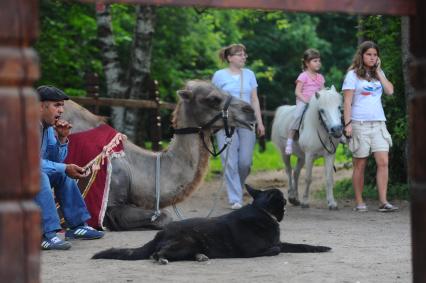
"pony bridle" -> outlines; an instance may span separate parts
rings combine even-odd
[[[199,127],[190,127],[184,128],[174,129],[174,133],[178,135],[191,134],[198,134],[203,142],[204,147],[208,150],[211,155],[215,157],[221,154],[226,148],[230,142],[235,128],[233,127],[229,127],[228,120],[228,109],[231,103],[233,96],[229,95],[221,111],[209,121],[205,124]],[[210,138],[212,146],[212,150],[209,149],[205,141],[205,136],[203,130],[210,128],[217,120],[222,119],[226,136],[225,145],[218,151],[217,150],[214,145],[213,135],[211,133]]]
[[[329,154],[333,154],[336,152],[337,148],[332,139],[332,132],[330,128],[329,130],[322,116],[321,111],[318,111],[319,117],[321,124],[327,133],[328,138],[330,143],[332,147],[332,149],[327,148],[327,147],[324,141],[322,140],[319,132],[317,128],[317,134],[320,141],[323,147]]]

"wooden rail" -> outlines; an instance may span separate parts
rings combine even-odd
[[[71,97],[71,99],[77,103],[82,105],[97,106],[105,106],[124,107],[128,108],[149,109],[156,109],[156,108],[172,110],[176,107],[176,104],[168,102],[159,101],[158,103],[154,100],[143,100],[129,99],[107,98],[101,97],[97,98],[85,97]],[[274,116],[275,111],[267,110],[262,110],[262,115],[270,117]]]
[[[101,97],[97,98],[85,97],[71,97],[71,99],[77,103],[82,105],[101,106],[111,106],[131,108],[148,109],[155,109],[157,108],[173,110],[176,105],[172,103],[166,102],[161,101],[157,103],[155,100],[143,100],[129,99],[107,98]]]

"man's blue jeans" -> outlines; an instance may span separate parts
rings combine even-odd
[[[41,171],[40,182],[40,192],[35,196],[35,201],[41,209],[43,234],[56,231],[61,230],[60,221],[57,211],[54,196],[51,188],[54,187],[56,199],[64,216],[67,227],[72,228],[84,223],[91,218],[76,182],[64,173],[59,173],[47,174]]]

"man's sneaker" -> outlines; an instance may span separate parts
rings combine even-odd
[[[71,248],[71,243],[68,242],[61,239],[57,236],[55,235],[54,237],[50,238],[43,236],[41,244],[41,248],[44,250],[67,250]]]
[[[231,209],[236,210],[242,208],[242,205],[239,203],[235,203],[231,205]]]
[[[102,238],[105,234],[101,231],[98,231],[91,227],[86,225],[82,225],[72,229],[67,229],[66,233],[65,234],[65,239],[78,239],[89,240]]]
[[[368,209],[365,203],[360,203],[362,204],[357,204],[355,208],[353,210],[357,212],[367,212],[368,210]]]
[[[381,212],[392,212],[398,210],[399,208],[389,203],[386,203],[384,204],[378,208],[378,211]]]

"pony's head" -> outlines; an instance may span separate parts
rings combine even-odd
[[[327,131],[331,135],[336,138],[340,138],[342,136],[343,126],[341,117],[342,113],[341,111],[342,107],[342,96],[338,93],[333,85],[331,88],[324,88],[319,91],[315,94],[318,104],[319,117]]]

